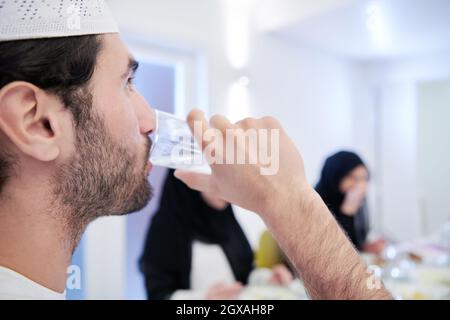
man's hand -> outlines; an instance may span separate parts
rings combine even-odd
[[[248,119],[232,124],[225,118],[221,116],[216,116],[212,118],[209,125],[201,111],[195,110],[188,115],[188,124],[194,132],[195,121],[202,124],[202,132],[195,137],[204,150],[209,144],[214,142],[205,140],[206,133],[210,127],[220,130],[224,138],[223,146],[227,145],[227,138],[226,131],[233,134],[236,154],[240,152],[246,155],[248,160],[252,146],[244,139],[240,139],[246,130],[276,130],[280,133],[278,141],[269,140],[264,144],[258,143],[259,154],[275,152],[271,155],[279,156],[279,171],[272,175],[261,175],[261,169],[265,167],[258,158],[255,164],[211,164],[212,175],[205,175],[188,172],[176,171],[175,176],[180,179],[193,189],[208,193],[229,202],[263,215],[267,212],[271,212],[272,208],[294,203],[298,204],[302,199],[301,195],[313,191],[306,179],[303,161],[294,144],[276,120],[270,117],[259,119]],[[225,163],[226,150],[214,148],[215,158],[222,157]]]
[[[218,210],[220,211],[226,209],[229,204],[229,203],[223,200],[208,193],[201,193],[201,195],[203,199],[209,207],[214,208],[212,209]]]
[[[277,121],[272,118],[247,119],[232,125],[225,117],[216,116],[210,120],[211,126],[220,130],[221,137],[225,142],[234,137],[239,137],[245,129],[278,130],[279,136],[278,144],[275,150],[279,156],[279,170],[273,175],[261,175],[262,165],[260,161],[244,164],[211,164],[211,176],[178,171],[175,175],[193,189],[213,194],[218,197],[259,214],[266,224],[283,251],[294,265],[307,290],[312,298],[323,299],[390,299],[391,296],[381,284],[373,286],[374,277],[337,223],[320,197],[308,183],[305,175],[303,161],[294,144],[285,133]],[[201,111],[192,111],[188,117],[188,122],[198,142],[205,148],[209,149],[211,141],[205,139],[209,126]],[[271,144],[268,140],[266,144],[248,145],[242,142],[236,144],[235,151],[251,155],[252,148],[266,152]],[[226,156],[224,150],[212,148],[217,158]],[[202,132],[194,130],[196,120],[202,124]]]

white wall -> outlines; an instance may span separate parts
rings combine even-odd
[[[207,89],[209,106],[201,106],[207,109],[219,109],[225,106],[225,91],[227,80],[227,73],[231,72],[227,67],[225,54],[226,50],[224,36],[223,14],[220,0],[194,0],[190,1],[174,0],[133,0],[131,7],[130,2],[118,0],[110,0],[109,4],[119,24],[120,29],[123,34],[128,36],[132,35],[146,40],[154,45],[159,45],[165,49],[173,49],[177,51],[185,51],[190,54],[202,54],[207,62],[207,72],[208,84]]]
[[[414,82],[433,81],[441,79],[446,80],[450,75],[450,52],[439,52],[439,53],[422,56],[412,57],[401,59],[397,59],[389,61],[378,61],[366,63],[364,67],[368,83],[374,85],[396,83]]]
[[[418,237],[424,232],[421,228],[422,220],[419,209],[419,202],[417,164],[417,106],[416,89],[414,84],[405,83],[388,86],[381,89],[380,109],[380,137],[381,150],[379,168],[380,174],[379,187],[382,192],[380,207],[380,213],[384,231],[398,239],[413,239]]]
[[[429,221],[434,219],[423,209],[423,200],[422,181],[419,174],[420,170],[419,130],[420,123],[418,104],[418,92],[419,84],[443,79],[450,79],[450,54],[444,52],[427,56],[406,58],[397,60],[366,63],[361,66],[362,79],[361,84],[364,93],[360,97],[366,97],[374,102],[373,109],[374,117],[360,117],[361,123],[358,133],[370,137],[375,131],[375,136],[365,141],[373,143],[373,157],[375,172],[375,183],[374,206],[379,214],[380,222],[380,228],[392,235],[399,240],[413,239],[435,231],[436,224]]]
[[[448,196],[450,188],[450,149],[448,146],[450,139],[450,128],[449,124],[450,114],[450,80],[421,83],[418,87],[418,169],[420,185],[420,208],[424,215],[424,230],[431,232],[439,229],[446,220],[450,219],[450,204],[448,200]]]
[[[272,115],[280,119],[286,130],[296,143],[302,152],[306,164],[307,174],[312,183],[316,183],[325,156],[340,148],[353,148],[353,129],[352,112],[354,100],[353,85],[357,70],[354,64],[334,57],[304,48],[295,47],[282,40],[266,36],[260,36],[255,50],[255,54],[251,57],[249,71],[251,78],[251,83],[249,88],[251,100],[250,114],[257,116]]]

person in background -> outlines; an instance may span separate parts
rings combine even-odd
[[[321,177],[315,189],[329,208],[356,248],[360,251],[375,253],[379,253],[385,247],[383,239],[373,243],[367,243],[367,237],[369,230],[369,219],[367,210],[366,199],[367,189],[369,177],[369,172],[367,167],[359,156],[353,152],[341,151],[327,158],[321,173]]]
[[[206,299],[213,300],[234,299],[238,297],[247,281],[254,267],[254,254],[247,238],[236,218],[230,204],[218,198],[189,189],[185,184],[173,176],[173,170],[169,170],[164,187],[159,208],[152,220],[145,244],[144,252],[140,261],[140,268],[144,275],[148,299]],[[282,266],[277,266],[273,269],[272,282],[280,285],[292,281],[292,276],[288,269]]]

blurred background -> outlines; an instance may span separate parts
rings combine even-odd
[[[109,0],[110,6],[119,23],[122,37],[141,64],[136,79],[136,86],[153,107],[184,117],[192,107],[202,108],[208,115],[220,113],[236,120],[246,117],[274,116],[279,119],[302,153],[306,164],[307,175],[312,184],[317,184],[325,159],[336,151],[349,150],[356,152],[365,162],[370,172],[367,202],[371,225],[371,233],[398,244],[415,243],[421,239],[442,237],[442,228],[450,218],[450,143],[450,0],[133,0],[129,1]],[[156,168],[149,177],[156,190],[154,200],[140,213],[125,217],[104,218],[89,226],[72,262],[82,267],[82,289],[68,291],[68,299],[146,299],[144,280],[137,266],[151,218],[157,208],[166,169]],[[257,216],[235,207],[235,213],[254,247],[265,228]]]

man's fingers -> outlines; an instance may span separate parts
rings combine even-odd
[[[211,126],[217,129],[218,129],[224,133],[225,133],[226,129],[228,129],[232,128],[233,125],[231,123],[227,118],[221,115],[214,115],[210,120],[210,122]]]
[[[187,122],[197,142],[202,150],[206,149],[207,143],[205,143],[203,139],[205,135],[204,133],[209,129],[209,125],[207,121],[204,116],[204,114],[201,110],[195,109],[194,109],[188,114],[187,121]]]
[[[208,175],[186,171],[176,170],[174,176],[186,184],[190,188],[201,192],[210,193],[214,193],[213,186],[210,175]]]
[[[218,158],[223,157],[223,144],[221,142],[225,137],[226,129],[231,128],[233,126],[225,116],[216,115],[211,118],[209,125],[202,111],[194,108],[188,115],[187,120],[189,126],[198,144],[203,151],[209,146],[208,152],[204,155],[211,167],[214,166],[214,162],[211,157]],[[211,125],[215,129],[220,130],[209,130]],[[216,136],[221,134],[221,137]]]

